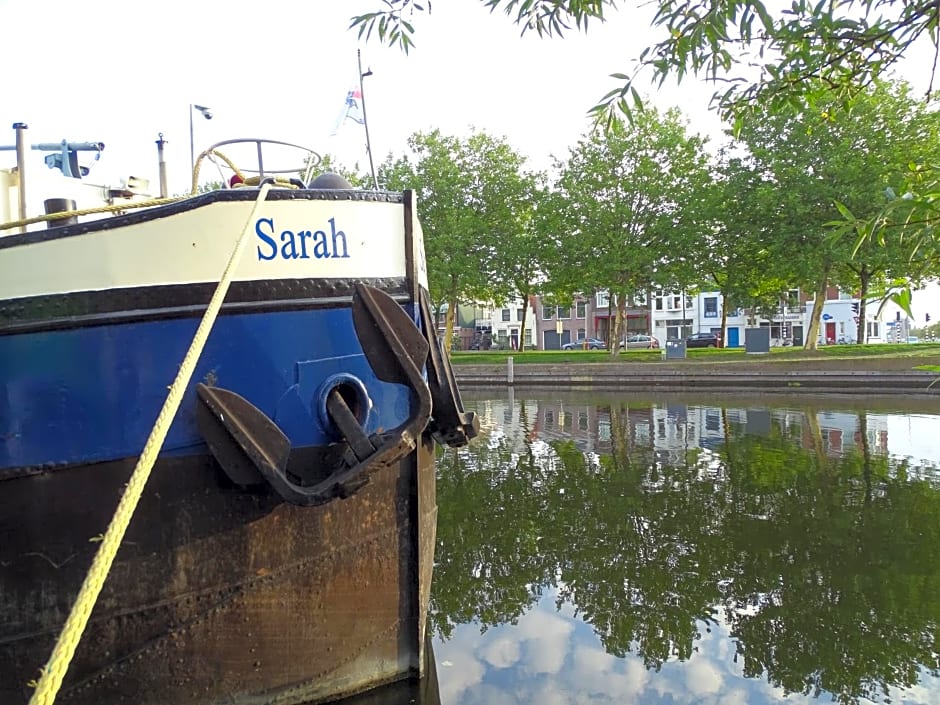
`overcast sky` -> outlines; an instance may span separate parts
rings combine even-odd
[[[78,3],[68,0],[0,0],[6,62],[4,99],[0,103],[0,144],[13,144],[12,122],[27,122],[30,143],[68,140],[103,141],[108,147],[93,172],[103,178],[132,174],[157,180],[155,141],[161,132],[167,140],[171,192],[182,192],[188,186],[190,103],[212,107],[214,119],[194,118],[196,152],[214,142],[235,137],[265,137],[303,144],[367,168],[362,129],[348,122],[336,137],[329,137],[357,75],[356,50],[361,48],[363,68],[374,72],[365,81],[366,106],[376,163],[389,152],[403,153],[408,135],[437,127],[447,134],[464,134],[473,126],[506,139],[538,168],[546,168],[589,128],[588,109],[618,83],[608,74],[630,71],[633,59],[655,36],[649,28],[650,5],[639,11],[628,6],[583,34],[574,32],[562,40],[519,36],[519,29],[500,13],[492,17],[480,0],[433,1],[433,13],[414,15],[416,47],[407,56],[374,40],[365,44],[348,28],[350,16],[380,7],[380,0],[281,0],[275,3],[205,0],[166,0],[148,5],[106,0]],[[707,108],[712,88],[698,81],[651,91],[651,101],[662,108],[680,106],[693,130],[721,142],[721,123]],[[923,52],[906,64],[904,77],[925,89],[929,56]],[[0,152],[0,164],[10,163],[12,154]]]

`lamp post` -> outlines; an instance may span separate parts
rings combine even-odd
[[[191,178],[194,171],[195,165],[194,134],[193,117],[194,110],[199,112],[207,120],[211,120],[213,115],[209,107],[193,104],[189,104],[189,130],[191,153]]]

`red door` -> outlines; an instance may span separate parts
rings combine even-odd
[[[825,336],[827,344],[832,344],[836,342],[836,326],[835,322],[825,322]]]

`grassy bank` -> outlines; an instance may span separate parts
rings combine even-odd
[[[912,344],[829,345],[814,351],[805,351],[801,348],[772,348],[769,355],[746,354],[743,348],[727,349],[688,349],[686,360],[674,360],[681,363],[712,362],[791,362],[859,359],[873,361],[881,359],[909,360],[911,367],[934,367],[940,364],[940,344]],[[536,364],[589,363],[608,364],[620,362],[641,363],[653,363],[662,361],[662,350],[631,350],[621,352],[615,357],[604,351],[478,351],[454,352],[451,359],[455,365],[468,364],[503,364],[511,356],[515,364]]]

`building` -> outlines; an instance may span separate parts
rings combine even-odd
[[[723,298],[718,291],[706,291],[695,294],[658,291],[649,296],[639,295],[629,302],[625,312],[625,337],[638,333],[653,335],[662,345],[668,340],[682,340],[695,333],[704,332],[720,333],[727,347],[744,347],[746,329],[753,327],[769,328],[771,345],[803,346],[815,303],[797,288],[788,291],[773,314],[755,318],[739,307],[725,312]],[[609,342],[613,311],[606,290],[590,296],[577,296],[570,305],[549,304],[539,296],[532,296],[526,311],[518,299],[499,307],[475,306],[473,316],[466,315],[462,306],[460,320],[464,329],[460,334],[459,349],[519,349],[523,314],[525,318],[524,348],[528,349],[557,350],[567,343],[592,337]],[[860,300],[831,287],[827,291],[820,325],[818,345],[855,343]],[[907,340],[903,322],[893,327],[877,318],[872,307],[867,307],[867,342],[890,342],[903,333],[902,340]]]

